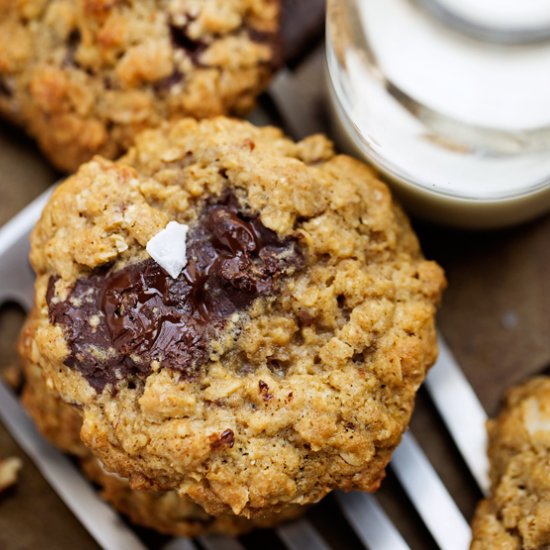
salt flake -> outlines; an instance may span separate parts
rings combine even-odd
[[[186,238],[188,230],[187,225],[172,221],[162,230],[150,239],[146,247],[148,253],[174,280],[180,275],[187,263],[186,246]]]

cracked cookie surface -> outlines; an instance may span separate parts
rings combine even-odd
[[[82,470],[89,479],[99,486],[101,497],[113,505],[116,510],[129,518],[134,524],[153,529],[167,535],[193,537],[205,534],[239,535],[257,528],[271,527],[299,516],[304,512],[301,507],[291,506],[281,514],[262,517],[251,520],[229,514],[216,517],[209,516],[202,508],[185,496],[180,496],[174,491],[163,492],[143,490],[132,490],[128,482],[119,476],[107,472],[80,439],[80,431],[82,420],[78,411],[64,402],[46,385],[39,368],[30,361],[35,329],[35,321],[32,315],[24,327],[20,340],[20,354],[23,359],[21,365],[25,379],[22,402],[43,435],[54,445],[64,452],[78,457]]]
[[[159,125],[162,121],[183,116],[206,117],[228,113],[243,114],[253,106],[255,98],[266,86],[278,60],[279,0],[30,0],[23,2],[0,0],[0,114],[25,128],[38,142],[43,151],[58,168],[71,172],[97,153],[110,158],[116,157],[129,148],[139,130]]]
[[[511,390],[508,395],[503,410],[499,416],[488,423],[492,489],[490,496],[479,504],[472,526],[473,532],[472,550],[487,550],[497,548],[504,550],[542,550],[550,547],[550,378],[539,377]]]
[[[295,144],[273,128],[257,128],[245,122],[220,118],[201,122],[187,120],[143,133],[125,158],[116,163],[97,159],[84,166],[56,190],[33,234],[31,260],[37,275],[36,293],[37,323],[33,360],[63,399],[83,411],[82,439],[109,469],[129,479],[134,487],[178,490],[215,515],[228,512],[250,516],[317,501],[333,489],[376,491],[384,475],[384,470],[410,419],[416,391],[436,355],[434,314],[445,280],[437,264],[425,260],[407,220],[375,172],[359,161],[335,154],[329,141],[317,135]],[[183,374],[155,343],[169,333],[170,347],[186,346],[185,330],[166,331],[182,317],[158,316],[165,306],[151,307],[142,330],[154,329],[145,345],[161,352],[133,354],[131,370],[110,361],[120,350],[117,330],[105,332],[114,345],[86,350],[114,376],[103,386],[92,385],[83,368],[88,356],[73,349],[72,323],[91,334],[111,325],[113,314],[139,340],[143,334],[136,330],[136,296],[143,292],[155,300],[165,300],[163,292],[148,286],[146,277],[120,297],[120,308],[106,308],[110,300],[97,300],[93,293],[74,300],[74,289],[97,277],[103,281],[147,260],[146,243],[172,220],[189,225],[189,237],[200,230],[204,212],[222,202],[229,192],[238,202],[238,225],[230,225],[230,239],[220,224],[216,240],[226,263],[215,273],[222,279],[203,287],[202,298],[194,303],[185,287],[193,278],[185,270],[175,283],[185,288],[173,302],[180,315],[202,316],[201,304],[211,304],[222,286],[232,297],[223,318],[203,334],[203,353],[196,356],[191,373]],[[267,252],[239,224],[253,221],[271,236]],[[87,328],[77,316],[61,318],[53,314],[58,306],[73,299],[68,311],[86,309]],[[235,240],[247,243],[248,256],[235,248]],[[253,286],[244,274],[258,273]],[[96,303],[96,315],[85,308]]]

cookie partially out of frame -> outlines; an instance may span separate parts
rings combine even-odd
[[[280,0],[30,0],[24,1],[0,0],[0,114],[25,128],[38,142],[43,151],[58,168],[71,172],[97,153],[112,159],[128,149],[138,131],[158,125],[162,121],[183,116],[204,117],[228,113],[243,114],[251,108],[256,97],[266,86],[279,58],[278,32]]]
[[[250,520],[229,514],[216,517],[209,516],[202,508],[185,496],[180,496],[174,491],[165,492],[132,490],[128,482],[119,476],[107,472],[80,439],[81,418],[77,411],[57,397],[46,385],[42,377],[40,369],[31,361],[35,325],[32,317],[27,323],[23,331],[20,344],[25,383],[22,402],[43,435],[58,448],[79,458],[81,466],[85,475],[100,487],[100,495],[135,524],[153,529],[167,535],[192,537],[207,534],[239,535],[253,529],[271,527],[299,516],[304,510],[297,506],[291,506],[282,514],[263,517]]]
[[[220,118],[200,122],[185,120],[142,134],[126,157],[115,163],[100,159],[88,163],[56,190],[33,234],[31,258],[36,274],[36,360],[49,384],[83,415],[82,440],[110,470],[130,479],[134,488],[172,489],[193,499],[213,515],[231,512],[248,517],[315,502],[334,489],[374,491],[379,487],[387,464],[410,419],[416,393],[436,355],[434,316],[445,279],[437,264],[425,260],[407,220],[376,173],[364,163],[334,154],[331,143],[319,135],[295,144],[275,128],[257,128],[245,122]],[[173,243],[176,249],[186,243],[188,264],[175,279],[147,254],[147,243],[173,221],[188,226],[187,238]]]
[[[488,423],[492,486],[490,497],[480,503],[473,521],[473,535],[472,550],[520,550],[541,550],[550,548],[550,378],[540,377],[531,380],[509,392],[503,411],[496,419]]]

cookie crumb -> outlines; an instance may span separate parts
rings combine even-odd
[[[8,365],[2,369],[2,377],[8,386],[14,390],[20,389],[23,382],[22,372],[18,364],[14,363]]]
[[[17,483],[18,474],[22,467],[22,461],[18,458],[10,457],[12,458],[0,459],[0,494],[3,493]]]

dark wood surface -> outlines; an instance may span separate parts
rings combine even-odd
[[[415,222],[426,254],[439,262],[445,268],[449,282],[440,315],[440,328],[488,411],[493,414],[507,386],[550,367],[550,215],[523,226],[491,233],[460,232]],[[55,494],[5,430],[0,425],[0,456],[20,456],[24,461],[20,482],[15,489],[0,498],[0,548],[9,550],[39,548],[55,548],[59,550],[96,548],[94,542]],[[46,163],[29,140],[8,125],[0,125],[0,225],[60,177]],[[412,425],[414,433],[467,517],[471,517],[479,494],[427,396],[421,391]],[[413,548],[429,548],[435,545],[390,474],[380,494],[380,499]],[[359,543],[342,518],[333,500],[329,499],[309,512],[309,517],[335,549],[358,548]],[[15,307],[3,307],[0,313],[0,368],[14,362],[14,345],[22,314]],[[315,107],[322,121],[326,111],[322,89],[322,66],[317,61],[298,73],[303,82],[299,89]],[[317,10],[315,20],[298,46],[287,46],[293,59],[319,35],[319,2],[310,0]],[[281,548],[273,534],[256,533],[242,539],[248,547]],[[286,25],[300,25],[300,17],[287,15]],[[290,0],[302,13],[308,1]],[[155,547],[160,540],[149,534],[150,546]],[[287,31],[287,36],[301,37],[294,28]]]

